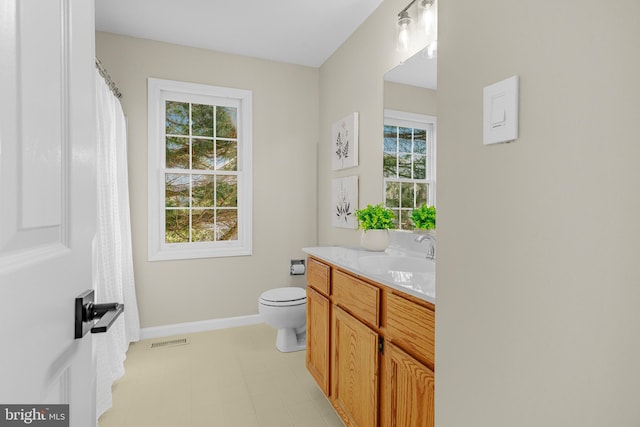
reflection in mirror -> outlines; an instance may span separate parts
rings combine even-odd
[[[437,112],[436,95],[436,69],[437,59],[427,57],[426,48],[388,72],[384,75],[384,113],[383,162],[383,188],[386,206],[392,209],[396,217],[396,229],[413,229],[412,224],[408,220],[412,210],[424,204],[435,205],[435,187],[436,119]]]
[[[384,80],[387,81],[421,88],[437,90],[437,58],[429,58],[426,47],[392,69],[384,75]]]

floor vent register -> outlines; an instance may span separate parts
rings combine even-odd
[[[150,349],[162,348],[171,347],[189,344],[189,340],[186,338],[180,338],[182,339],[177,339],[157,342],[151,343]]]

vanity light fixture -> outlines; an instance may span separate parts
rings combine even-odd
[[[412,0],[407,6],[398,13],[398,17],[396,29],[397,39],[397,50],[402,53],[405,58],[419,50],[421,50],[426,47],[426,55],[430,58],[435,58],[437,51],[437,0]],[[416,20],[412,19],[411,13],[418,18]]]

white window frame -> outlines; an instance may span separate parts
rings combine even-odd
[[[229,88],[167,80],[148,78],[148,261],[155,261],[201,258],[243,256],[252,255],[252,92],[248,90]],[[209,242],[165,243],[165,137],[165,100],[198,103],[210,103],[212,98],[225,98],[231,104],[238,105],[237,127],[238,135],[238,240]]]
[[[423,129],[426,125],[432,127],[432,131],[427,130],[427,175],[424,180],[383,178],[383,193],[382,200],[386,202],[386,192],[387,182],[423,182],[428,184],[429,192],[426,204],[436,206],[436,155],[437,121],[436,117],[432,116],[389,109],[384,109],[383,125],[389,125],[403,127]]]

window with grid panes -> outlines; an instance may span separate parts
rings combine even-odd
[[[149,79],[149,258],[153,260],[248,255],[251,250],[251,92],[242,90],[155,79]]]
[[[383,168],[385,200],[385,205],[395,213],[395,228],[400,229],[413,229],[409,219],[412,210],[424,204],[435,205],[435,117],[428,116],[385,109],[384,124],[383,153]]]

